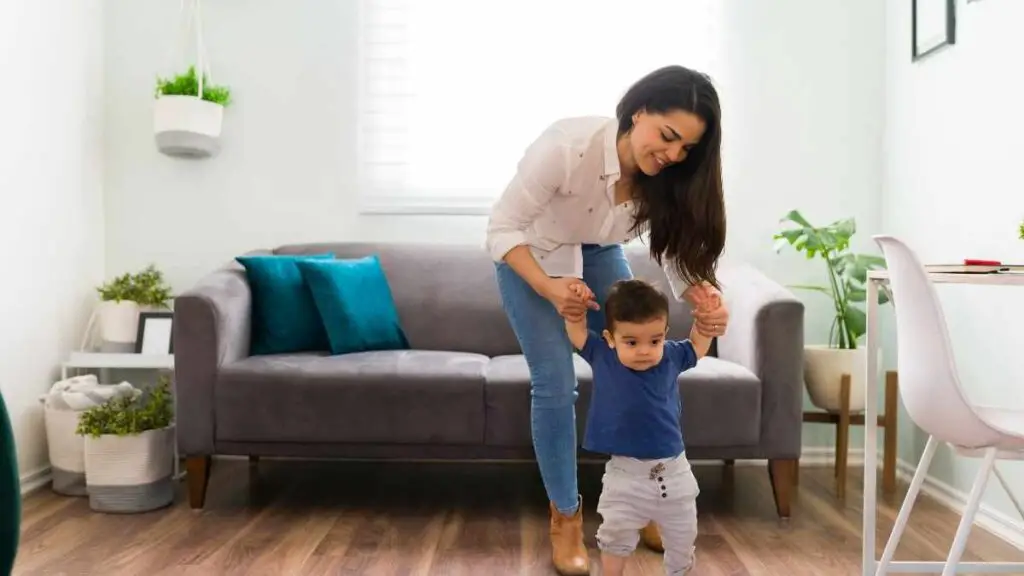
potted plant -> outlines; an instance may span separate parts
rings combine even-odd
[[[813,226],[798,210],[793,210],[779,221],[785,227],[774,236],[776,253],[787,245],[811,259],[817,257],[825,264],[827,285],[795,285],[791,288],[817,292],[830,297],[834,314],[831,325],[828,344],[808,344],[804,350],[805,381],[812,403],[825,411],[838,411],[840,407],[840,385],[843,374],[850,374],[850,408],[853,412],[864,410],[864,392],[865,354],[863,348],[858,348],[858,342],[866,330],[866,316],[864,310],[858,307],[866,301],[866,281],[868,270],[885,269],[885,259],[880,256],[854,253],[850,251],[850,241],[857,229],[854,218],[841,219],[823,227]],[[888,302],[888,295],[879,290],[879,304]]]
[[[160,152],[170,156],[199,158],[213,155],[219,150],[224,108],[231,103],[231,92],[227,87],[211,85],[206,73],[197,75],[195,66],[190,66],[187,72],[169,79],[157,78],[154,112],[154,128],[156,143]]]
[[[93,510],[107,512],[143,512],[167,506],[173,502],[175,488],[173,479],[174,439],[173,404],[168,377],[162,375],[156,386],[148,392],[137,390],[132,394],[116,398],[85,411],[80,416],[76,432],[85,437],[84,448],[85,479],[90,505]]]
[[[98,320],[102,341],[101,350],[108,352],[132,352],[137,337],[138,319],[141,310],[168,309],[172,291],[165,282],[161,271],[151,264],[137,273],[126,273],[116,277],[97,288],[101,298],[101,302],[98,313]]]

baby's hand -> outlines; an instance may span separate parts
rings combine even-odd
[[[599,305],[596,302],[596,297],[594,294],[584,282],[580,281],[569,286],[570,291],[575,295],[584,301],[590,303],[590,307],[595,310],[599,309]]]
[[[709,284],[705,283],[692,286],[685,291],[683,295],[698,311],[705,312],[714,310],[721,306],[721,298],[720,293]]]

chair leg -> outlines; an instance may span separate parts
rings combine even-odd
[[[1016,496],[997,467],[993,464],[993,470],[1009,498],[1016,508],[1022,519],[1024,519],[1024,507],[1016,497]]]
[[[875,573],[878,576],[887,574],[888,567],[893,558],[895,551],[904,532],[912,509],[928,471],[938,445],[938,442],[934,436],[930,436],[913,477],[903,503],[897,517],[891,534],[882,555]]]
[[[979,470],[946,561],[942,576],[952,576],[957,573],[957,567],[966,546],[968,537],[983,494],[993,467],[997,453],[997,448],[989,448]]]

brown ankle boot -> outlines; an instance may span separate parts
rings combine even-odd
[[[645,546],[657,552],[664,552],[663,544],[657,524],[652,521],[641,530],[641,538]]]
[[[564,576],[579,576],[588,575],[590,571],[588,553],[583,541],[582,518],[582,506],[580,505],[574,515],[566,516],[560,513],[554,505],[549,503],[551,518],[550,527],[550,537],[552,549],[552,560],[557,571]]]

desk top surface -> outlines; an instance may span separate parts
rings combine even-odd
[[[928,272],[929,279],[936,283],[987,285],[1001,285],[1024,286],[1024,272],[971,273]],[[889,270],[873,270],[868,273],[869,279],[882,282],[889,280]]]

